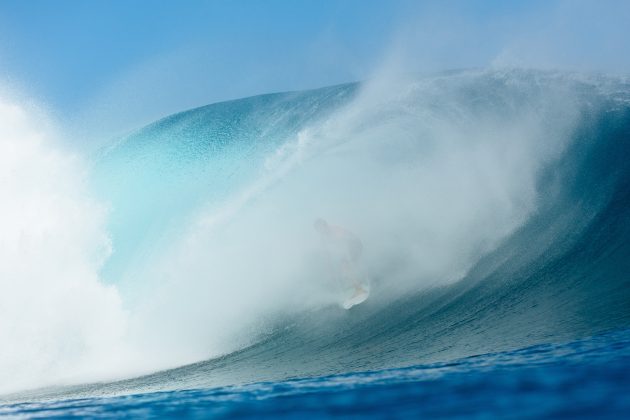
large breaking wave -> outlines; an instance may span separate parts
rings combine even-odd
[[[40,293],[58,319],[34,310],[5,307],[3,319],[17,319],[10,329],[0,331],[18,346],[31,346],[21,335],[25,326],[16,314],[27,314],[43,332],[52,318],[61,329],[39,350],[64,349],[61,368],[57,357],[33,367],[11,353],[1,360],[12,368],[4,392],[17,383],[32,387],[53,383],[104,379],[102,369],[120,377],[185,365],[174,370],[71,392],[117,392],[202,386],[396,367],[517,348],[534,343],[561,341],[629,325],[628,288],[628,212],[630,175],[626,160],[630,135],[630,87],[624,79],[549,72],[514,70],[453,72],[424,77],[384,78],[367,83],[342,85],[312,91],[272,94],[211,105],[165,118],[108,147],[94,158],[90,185],[77,184],[74,176],[54,178],[25,169],[34,182],[22,185],[23,178],[4,177],[18,193],[52,179],[54,197],[67,197],[76,213],[62,207],[36,245],[48,257],[64,250],[60,259],[80,268],[74,284],[96,290],[96,302],[79,289],[62,295]],[[338,307],[341,298],[311,225],[320,216],[354,231],[366,246],[362,263],[372,282],[372,295],[366,303],[348,312]],[[25,284],[24,273],[3,262],[2,302],[28,302],[30,297],[11,295],[16,283]],[[33,287],[57,290],[72,278],[56,267],[28,276]],[[2,249],[3,260],[26,260],[29,267],[40,258],[18,251],[14,259]],[[14,141],[6,141],[11,162],[24,166]],[[109,258],[94,259],[84,252],[111,247]],[[11,217],[30,227],[31,219],[16,211]],[[67,156],[51,151],[55,169]],[[108,333],[92,346],[93,329]],[[81,301],[84,308],[68,309],[68,299]],[[68,325],[78,324],[78,332],[68,339]],[[100,209],[108,205],[107,220]]]

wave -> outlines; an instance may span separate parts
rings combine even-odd
[[[117,356],[144,372],[187,365],[123,381],[46,393],[108,393],[201,387],[402,367],[573,339],[627,326],[630,320],[628,282],[630,172],[625,162],[630,134],[630,87],[627,80],[602,76],[519,70],[474,70],[418,77],[398,77],[309,91],[266,95],[211,105],[169,117],[138,131],[102,152],[94,162],[92,193],[111,208],[105,228],[111,235],[112,253],[98,271],[98,277],[121,295],[127,324],[120,329],[127,355]],[[370,300],[348,312],[339,308],[340,293],[311,224],[320,216],[352,230],[364,243],[363,267],[373,284]]]

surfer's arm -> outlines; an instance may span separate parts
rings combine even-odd
[[[351,263],[356,263],[362,253],[363,245],[360,239],[353,233],[344,228],[337,226],[330,226],[330,236],[332,240],[342,245],[345,250],[345,254],[344,258],[348,264]]]

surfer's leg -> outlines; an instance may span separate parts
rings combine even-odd
[[[362,293],[365,293],[366,291],[363,284],[359,279],[359,272],[357,264],[353,259],[344,259],[341,266],[344,279],[355,289],[355,296]]]

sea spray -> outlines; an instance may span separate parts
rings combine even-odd
[[[2,196],[0,217],[0,393],[23,388],[115,377],[120,372],[119,359],[126,327],[126,315],[115,286],[104,286],[99,282],[98,269],[110,253],[111,243],[105,228],[106,208],[93,197],[86,184],[87,172],[85,161],[57,145],[51,124],[43,117],[43,113],[30,106],[22,106],[6,100],[0,100],[0,192]]]

